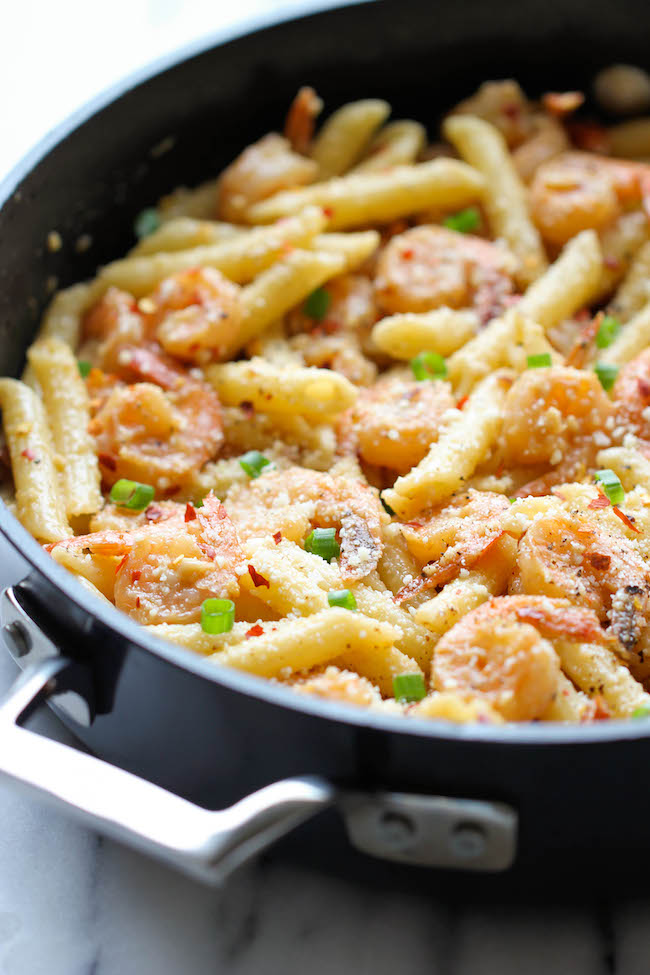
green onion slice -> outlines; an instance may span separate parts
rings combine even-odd
[[[260,452],[256,450],[251,450],[244,454],[239,460],[240,465],[245,472],[253,479],[258,478],[261,474],[264,467],[270,464],[270,461]]]
[[[440,354],[433,352],[422,352],[412,359],[410,363],[415,379],[419,381],[439,379],[444,379],[447,375],[447,366],[445,360]]]
[[[137,237],[141,239],[148,236],[158,229],[161,223],[157,210],[154,208],[146,208],[139,213],[134,222],[134,231]]]
[[[324,318],[331,304],[331,295],[325,288],[319,287],[309,295],[304,304],[304,312],[309,316],[319,321]]]
[[[475,207],[469,207],[445,218],[443,221],[444,226],[457,232],[466,233],[476,230],[480,224],[480,215],[479,210]]]
[[[641,718],[650,718],[650,705],[646,704],[640,706],[633,711],[631,717],[636,719]]]
[[[212,598],[208,598],[202,603],[201,610],[201,626],[204,632],[211,634],[218,634],[230,631],[233,627],[235,614],[235,607],[233,601],[228,599]]]
[[[305,550],[311,553],[319,556],[329,562],[333,558],[339,557],[340,551],[340,546],[336,539],[336,533],[334,528],[315,528],[305,540]]]
[[[380,500],[383,507],[389,516],[394,516],[395,514],[394,510],[388,505],[384,499],[380,496]]]
[[[407,703],[418,701],[422,699],[426,696],[426,689],[423,677],[418,673],[396,675],[393,679],[393,685],[394,697],[399,701]]]
[[[327,596],[329,605],[332,607],[339,607],[353,611],[357,611],[357,604],[353,593],[348,589],[344,589],[337,591],[330,591]]]
[[[618,374],[619,368],[617,365],[606,363],[596,363],[594,370],[602,386],[605,391],[610,391],[613,386]]]
[[[154,488],[150,485],[126,479],[120,479],[111,487],[110,497],[113,502],[119,506],[133,510],[143,510],[150,504],[154,497]]]
[[[612,505],[619,505],[624,501],[625,493],[620,480],[616,474],[610,469],[604,469],[595,472],[594,477],[596,481],[600,483],[606,495],[609,499]]]
[[[615,339],[621,330],[621,323],[616,317],[609,315],[605,315],[600,323],[596,336],[596,344],[598,348],[607,348]]]
[[[79,373],[84,380],[89,374],[92,368],[92,364],[86,360],[78,360],[77,362]]]
[[[548,367],[552,366],[551,353],[540,353],[527,356],[527,368],[537,368]]]

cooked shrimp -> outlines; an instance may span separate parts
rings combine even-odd
[[[248,147],[221,174],[218,189],[218,217],[227,221],[240,222],[249,206],[282,190],[305,185],[314,181],[318,173],[318,166],[314,161],[294,152],[286,139],[275,133],[270,133]]]
[[[300,353],[306,365],[321,368],[328,368],[340,373],[351,382],[361,387],[370,386],[377,378],[377,369],[376,364],[364,355],[358,337],[349,331],[334,335],[302,334],[294,336],[289,342],[290,348]]]
[[[617,378],[612,391],[612,399],[616,420],[616,426],[620,432],[632,433],[647,443],[644,452],[650,451],[650,349],[645,349],[642,353],[623,367]]]
[[[341,550],[340,565],[342,577],[347,581],[364,579],[376,566],[382,551],[381,526],[387,519],[375,490],[352,480],[298,467],[292,467],[283,471],[270,471],[245,486],[235,485],[228,494],[225,504],[243,539],[281,532],[283,537],[296,542],[302,542],[312,527],[336,527],[339,531]]]
[[[595,521],[573,511],[569,514],[555,513],[534,520],[519,544],[519,589],[526,593],[569,598],[573,603],[591,609],[604,624],[609,623],[611,632],[619,641],[621,654],[628,662],[643,663],[647,648],[650,613],[650,570],[632,542],[599,526]]]
[[[80,358],[88,360],[107,372],[120,373],[122,366],[120,355],[124,347],[139,347],[147,336],[145,320],[133,295],[112,286],[100,300],[87,311],[82,320],[82,342],[79,352]]]
[[[330,665],[321,671],[302,676],[295,676],[289,679],[288,684],[296,691],[301,693],[351,704],[363,707],[381,706],[382,698],[378,689],[366,678],[352,671],[342,670],[336,666]]]
[[[357,402],[341,420],[347,438],[351,435],[363,460],[367,463],[387,467],[400,473],[406,473],[426,455],[431,444],[437,440],[440,426],[447,411],[455,409],[455,402],[447,382],[416,382],[389,375],[381,378],[374,385],[361,390]]]
[[[468,234],[459,233],[440,226],[421,225],[392,238],[379,257],[375,282],[375,292],[380,305],[386,313],[422,312],[443,306],[455,308],[474,307],[484,323],[502,310],[513,291],[513,275],[517,268],[516,259],[502,246]]]
[[[216,356],[220,347],[238,327],[242,316],[242,309],[239,286],[233,283],[217,270],[212,268],[194,268],[171,276],[162,281],[154,293],[142,303],[159,342],[169,354],[186,362],[204,365]]]
[[[323,109],[323,102],[312,87],[304,86],[299,89],[291,105],[285,122],[284,135],[289,141],[294,151],[303,154],[307,153],[314,133],[315,120]]]
[[[591,229],[600,230],[615,220],[625,207],[642,204],[648,194],[650,169],[647,165],[612,159],[588,153],[570,152],[557,156],[537,169],[530,189],[530,204],[532,217],[544,239],[550,244],[560,247],[582,230]]]
[[[484,119],[499,128],[510,148],[517,146],[530,136],[532,128],[531,105],[518,83],[510,79],[498,81],[488,81],[482,84],[474,95],[457,105],[450,114],[472,114]]]
[[[456,498],[448,505],[433,512],[429,519],[420,523],[408,523],[400,526],[402,534],[412,555],[421,563],[425,563],[421,576],[411,581],[398,592],[396,598],[400,602],[412,598],[415,594],[445,583],[456,577],[462,569],[469,569],[504,535],[500,517],[511,507],[508,499],[502,495],[490,492],[481,492],[471,489],[466,493]]]
[[[334,334],[343,331],[351,331],[366,339],[378,317],[372,282],[366,276],[359,274],[345,274],[330,280],[322,289],[327,295],[327,305],[324,315],[318,320],[308,314],[304,305],[289,312],[286,319],[289,334],[315,331],[328,334]]]
[[[568,601],[526,596],[495,597],[463,617],[437,643],[432,665],[432,682],[438,691],[451,691],[484,699],[507,720],[524,721],[539,719],[545,714],[560,686],[561,678],[560,661],[552,643],[554,635],[583,640],[599,640],[603,637],[597,619],[589,610],[573,607]]]
[[[120,385],[113,390],[91,421],[89,430],[95,438],[102,475],[108,485],[123,477],[151,484],[159,491],[163,492],[181,485],[217,453],[223,441],[220,402],[214,391],[195,378],[180,382],[177,388],[166,391],[150,383],[139,383],[129,386]]]
[[[175,517],[159,522],[144,523],[125,531],[106,530],[61,541],[58,545],[94,555],[122,556],[116,571],[114,595],[115,606],[142,624],[163,622],[188,623],[200,620],[202,602],[210,596],[233,597],[239,593],[239,577],[247,568],[232,524],[220,502],[210,493],[200,509],[188,504],[183,517]]]
[[[612,406],[594,373],[567,367],[555,366],[547,368],[530,369],[520,375],[507,393],[504,408],[503,447],[506,464],[534,464],[549,462],[555,466],[573,451],[590,442],[595,455],[597,448],[592,439],[595,433],[607,429],[607,422],[612,413]]]
[[[532,118],[532,134],[512,152],[512,156],[516,169],[524,182],[530,182],[538,168],[543,164],[568,149],[570,144],[564,126],[556,119],[542,113]]]

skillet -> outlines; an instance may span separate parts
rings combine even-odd
[[[29,567],[0,597],[4,639],[25,672],[0,709],[0,771],[97,827],[207,880],[215,880],[301,822],[328,808],[338,825],[312,834],[342,850],[344,842],[376,857],[433,868],[523,873],[598,859],[598,864],[650,860],[650,846],[630,824],[650,821],[650,795],[643,772],[650,748],[646,722],[602,722],[588,727],[456,725],[379,716],[327,701],[311,700],[245,674],[219,668],[182,648],[155,640],[115,609],[92,599],[65,570],[56,565],[7,510],[0,505],[0,531]],[[650,28],[650,7],[638,0],[613,5],[587,0],[520,0],[516,7],[504,0],[443,5],[385,1],[337,9],[265,28],[176,58],[127,80],[59,127],[14,170],[0,188],[0,374],[18,375],[55,277],[60,288],[88,276],[132,245],[130,230],[136,213],[182,182],[192,185],[216,173],[257,136],[281,126],[285,109],[300,84],[312,83],[330,107],[366,94],[389,99],[397,116],[418,118],[434,132],[439,115],[487,78],[516,77],[529,93],[586,87],[598,68],[618,60],[647,66],[644,27]],[[30,713],[48,700],[88,751],[83,752],[41,737],[24,727]],[[43,245],[50,230],[59,230],[65,246],[53,255]],[[92,245],[80,254],[74,242],[88,234]]]

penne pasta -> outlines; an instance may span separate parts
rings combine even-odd
[[[412,166],[395,167],[387,173],[368,173],[354,174],[295,190],[284,191],[250,207],[246,215],[249,223],[267,223],[298,212],[310,205],[322,206],[328,213],[329,229],[345,229],[375,223],[386,223],[436,206],[461,207],[481,199],[484,191],[484,180],[478,172],[461,162],[451,159],[437,159],[432,161]]]
[[[158,213],[162,222],[182,217],[187,217],[195,219],[209,219],[213,217],[216,211],[218,183],[216,179],[207,181],[192,189],[181,187],[170,194],[162,198],[158,205]]]
[[[380,350],[397,359],[409,360],[423,351],[432,351],[446,357],[467,343],[478,332],[479,324],[478,319],[474,312],[443,307],[429,312],[396,314],[382,319],[373,327],[372,340]]]
[[[602,351],[599,356],[599,361],[605,363],[621,367],[641,353],[650,343],[650,302],[625,323],[622,330],[610,346]]]
[[[53,437],[54,449],[62,461],[61,480],[64,504],[68,518],[95,513],[101,506],[100,473],[94,442],[88,431],[90,412],[87,390],[79,372],[77,361],[70,347],[61,339],[45,338],[32,345],[28,351],[28,358],[41,390]]]
[[[528,213],[525,188],[521,181],[502,135],[495,126],[478,117],[469,115],[450,116],[444,122],[443,131],[465,160],[485,177],[486,187],[483,202],[491,229],[495,237],[503,238],[520,263],[518,278],[524,286],[538,279],[548,265],[541,238]]]
[[[495,442],[501,428],[503,403],[509,382],[497,373],[484,379],[470,397],[462,412],[451,420],[425,458],[406,475],[398,478],[392,488],[383,492],[382,496],[387,504],[403,519],[409,519],[431,506],[439,504],[458,490],[473,473],[481,459]]]
[[[312,144],[310,154],[318,165],[320,179],[326,179],[346,173],[362,155],[377,128],[383,123],[390,113],[390,105],[381,99],[365,99],[346,104],[333,113],[324,123]]]
[[[16,508],[18,518],[27,530],[42,542],[54,542],[71,534],[67,520],[56,467],[51,434],[43,406],[37,395],[28,387],[19,381],[3,378],[0,382],[0,407],[2,411],[2,423],[10,455],[16,493]]]
[[[377,134],[371,142],[362,160],[353,168],[352,172],[357,173],[381,172],[392,166],[414,164],[426,145],[426,130],[420,123],[410,120],[404,120],[390,123],[384,126]]]
[[[563,639],[558,639],[554,643],[561,660],[563,669],[572,682],[589,696],[599,695],[603,698],[614,717],[630,717],[638,707],[650,707],[650,696],[643,687],[631,674],[627,667],[618,660],[612,651],[602,644],[590,643],[578,643]]]
[[[158,229],[144,237],[138,243],[129,253],[129,257],[146,256],[163,252],[176,252],[224,242],[244,233],[245,229],[232,224],[211,220],[201,220],[190,217],[176,217],[163,223]]]
[[[628,322],[650,302],[650,241],[646,241],[637,251],[626,275],[611,302],[608,310],[623,323]]]

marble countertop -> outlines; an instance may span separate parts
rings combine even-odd
[[[477,904],[470,907],[449,900],[433,878],[427,893],[365,886],[355,879],[327,875],[290,864],[276,852],[243,869],[220,890],[205,888],[86,830],[0,780],[0,974],[9,975],[285,975],[304,971],[314,975],[531,975],[646,975],[650,970],[650,901],[591,900],[570,909],[557,903]],[[0,176],[45,132],[86,99],[132,69],[208,31],[233,28],[243,18],[326,5],[305,0],[242,0],[230,5],[213,0],[112,0],[110,17],[100,17],[98,6],[85,0],[60,0],[55,4],[26,0],[14,5],[0,35],[0,91],[14,93],[3,105],[3,138],[0,144]],[[66,741],[66,733],[53,715],[44,713],[36,719],[40,732]],[[16,676],[16,667],[0,647],[0,693],[5,693]],[[3,550],[0,586],[13,574],[13,566]]]

